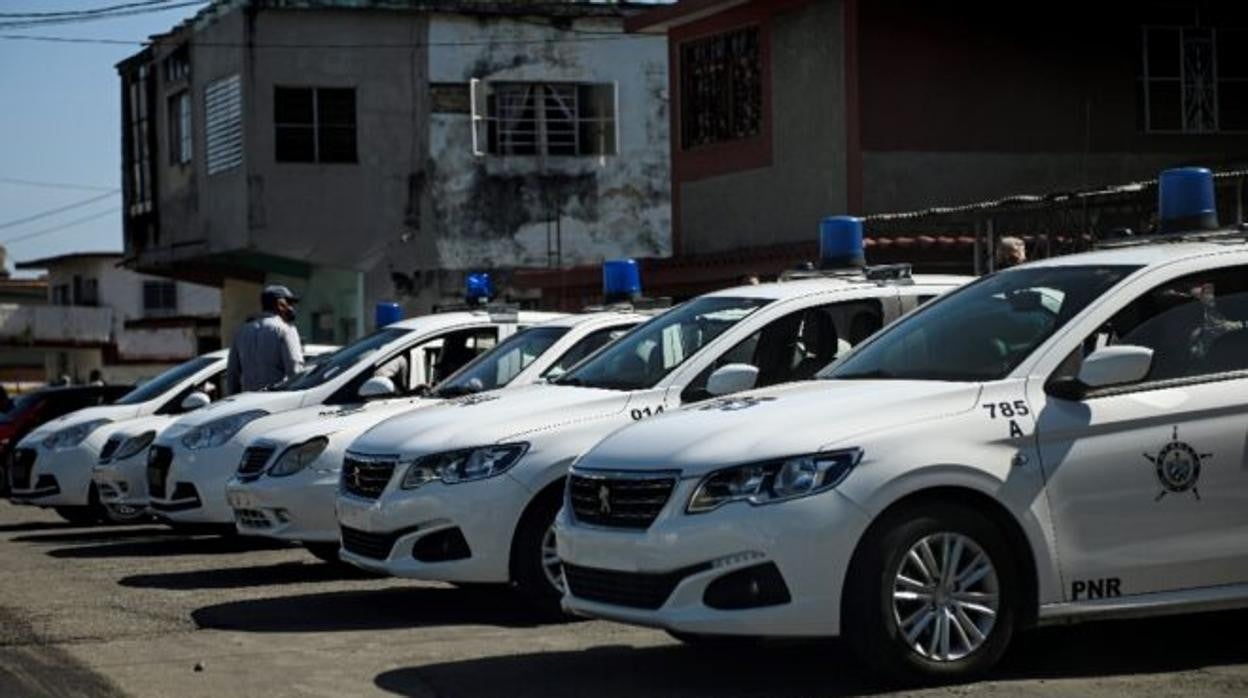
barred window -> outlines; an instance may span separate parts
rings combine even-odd
[[[513,156],[592,156],[616,155],[617,151],[616,112],[616,90],[614,84],[548,83],[490,83],[487,90],[474,81],[474,129],[484,127],[484,133],[476,133],[478,154]],[[483,141],[485,152],[479,152]]]
[[[170,281],[144,281],[143,286],[143,306],[146,315],[168,315],[177,311],[177,289],[176,282]]]
[[[182,91],[169,98],[167,114],[168,118],[168,143],[170,164],[181,165],[190,163],[192,159],[192,133],[191,122],[192,116],[190,91]]]
[[[1160,133],[1208,133],[1248,131],[1248,59],[1241,48],[1248,37],[1248,30],[1205,27],[1147,26],[1141,31],[1140,74],[1137,93],[1139,124],[1142,131]]]
[[[761,131],[763,115],[762,64],[760,48],[760,29],[754,26],[684,43],[680,48],[681,144],[684,149],[745,139],[758,135]]]

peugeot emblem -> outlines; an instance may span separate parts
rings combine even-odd
[[[601,485],[598,491],[599,509],[599,513],[602,515],[609,515],[612,513],[612,509],[610,499],[610,490],[607,485]]]

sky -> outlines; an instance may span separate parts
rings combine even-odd
[[[114,64],[142,48],[136,43],[168,29],[197,10],[194,5],[147,14],[75,24],[0,30],[0,35],[17,34],[134,40],[137,45],[106,45],[38,42],[0,38],[0,244],[7,248],[9,270],[14,262],[74,251],[118,251],[122,249],[120,193],[108,195],[109,190],[120,189],[120,86]],[[0,14],[91,9],[121,4],[126,0],[0,0]],[[8,223],[95,197],[103,199],[16,226]],[[18,237],[98,216],[94,219],[24,241],[6,242]],[[14,183],[14,179],[89,187],[80,189],[41,187]]]

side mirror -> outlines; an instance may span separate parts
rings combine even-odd
[[[1146,377],[1151,367],[1153,356],[1153,349],[1129,345],[1119,345],[1098,349],[1083,360],[1077,377],[1063,379],[1051,382],[1047,387],[1047,392],[1056,397],[1069,400],[1079,400],[1086,396],[1088,390],[1129,384],[1141,381]]]
[[[397,394],[397,390],[392,380],[386,377],[373,377],[364,382],[358,390],[358,396],[362,398],[366,399],[390,396]]]
[[[188,412],[196,410],[211,404],[211,398],[203,392],[199,391],[194,391],[185,397],[180,406],[183,412]]]
[[[719,396],[731,394],[751,389],[755,386],[759,372],[758,368],[749,364],[735,363],[725,365],[715,370],[708,378],[706,388],[707,392],[713,396]]]

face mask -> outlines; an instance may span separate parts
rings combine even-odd
[[[297,310],[293,307],[289,307],[282,315],[283,319],[289,323],[294,323],[296,319],[297,315]]]

